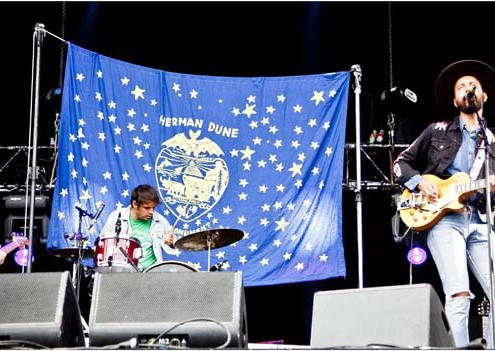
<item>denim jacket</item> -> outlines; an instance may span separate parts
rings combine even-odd
[[[152,223],[150,229],[150,233],[153,243],[153,250],[158,263],[163,261],[163,251],[170,255],[178,256],[178,250],[174,249],[163,243],[163,236],[171,227],[167,219],[157,212],[155,211],[153,215]],[[121,225],[121,230],[118,237],[127,238],[132,237],[129,219],[130,213],[130,206],[123,208],[114,210],[109,216],[105,224],[100,233],[100,238],[111,237],[116,237],[116,223],[120,213]]]
[[[426,174],[431,174],[443,179],[448,179],[451,175],[447,173],[447,169],[454,159],[461,145],[462,139],[462,133],[459,123],[459,116],[448,122],[438,122],[430,124],[408,148],[401,152],[394,162],[394,174],[398,183],[404,185],[408,180],[417,175]],[[490,174],[495,174],[495,148],[494,137],[490,130],[487,130],[489,147],[488,145],[487,151],[490,156]],[[485,168],[483,165],[477,179],[484,178]]]

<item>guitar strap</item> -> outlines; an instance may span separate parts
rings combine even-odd
[[[474,161],[469,174],[471,180],[476,180],[480,172],[485,156],[484,140],[482,139],[478,146],[477,145],[478,151],[476,155],[475,161]]]
[[[476,155],[475,161],[474,161],[469,174],[471,179],[472,180],[476,180],[479,175],[483,162],[485,158],[485,154],[484,139],[480,138],[480,141],[477,146],[478,151]],[[494,140],[494,136],[490,130],[491,129],[486,129],[487,139],[489,143],[489,145],[492,144],[493,140]]]
[[[476,155],[475,161],[474,161],[469,174],[471,179],[472,180],[476,180],[479,175],[483,162],[485,158],[485,154],[484,139],[481,139],[478,146],[477,144],[478,151]],[[477,211],[481,220],[484,222],[487,222],[486,213],[477,206]],[[486,129],[487,139],[490,145],[494,141],[494,136],[489,129]],[[491,222],[493,226],[495,218],[493,216],[494,214],[492,212]]]

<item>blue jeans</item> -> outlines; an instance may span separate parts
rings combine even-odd
[[[466,212],[460,213],[448,213],[434,226],[429,231],[427,237],[427,243],[440,276],[445,297],[445,312],[457,347],[466,346],[469,342],[469,331],[468,327],[470,303],[474,296],[470,289],[468,269],[472,272],[488,298],[490,298],[490,278],[487,230],[487,224],[481,221],[476,211]],[[488,346],[493,346],[491,329],[488,322],[487,338]],[[459,292],[469,292],[470,296],[451,297]]]

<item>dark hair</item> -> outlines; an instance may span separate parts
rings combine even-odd
[[[150,185],[146,184],[141,184],[143,185],[139,185],[133,189],[131,196],[131,203],[136,200],[136,204],[139,205],[146,202],[153,202],[157,204],[159,204],[159,196],[155,188]]]

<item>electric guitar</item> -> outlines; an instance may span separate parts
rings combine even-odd
[[[422,176],[436,185],[439,191],[439,195],[438,200],[434,203],[430,203],[425,195],[419,192],[414,194],[407,189],[403,191],[398,204],[398,210],[401,218],[404,223],[413,230],[420,231],[428,229],[438,222],[445,214],[455,211],[461,211],[463,207],[462,201],[471,195],[477,190],[485,187],[486,179],[480,179],[475,181],[471,181],[469,175],[464,172],[459,172],[444,180],[434,175],[427,174]]]
[[[488,323],[488,318],[490,311],[490,303],[486,296],[484,296],[482,301],[479,303],[478,308],[478,315],[480,315],[482,319],[482,337],[486,339],[486,334]]]
[[[28,238],[27,238],[23,236],[13,236],[12,238],[12,242],[9,243],[0,248],[0,251],[4,252],[6,257],[10,252],[11,252],[17,248],[22,247],[26,245],[28,245]],[[0,266],[4,261],[0,259]]]

